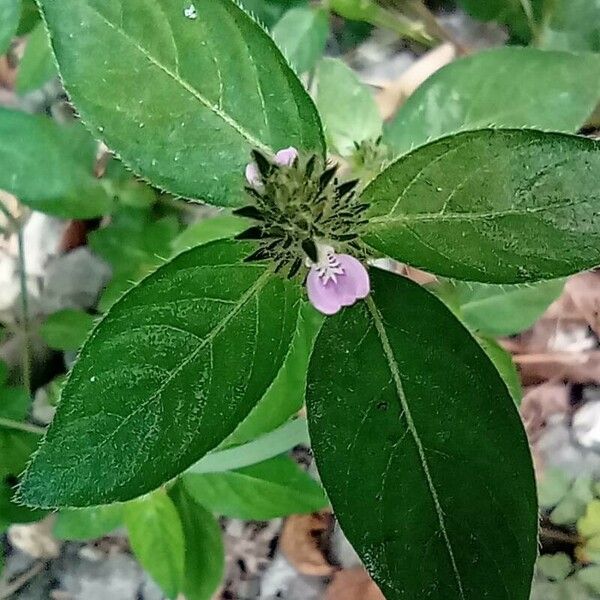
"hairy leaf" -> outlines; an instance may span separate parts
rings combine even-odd
[[[388,600],[433,597],[448,600],[528,600],[537,548],[537,507],[535,482],[527,440],[517,411],[504,382],[477,342],[437,298],[409,280],[376,270],[372,274],[373,293],[369,299],[326,320],[315,345],[309,372],[307,400],[311,438],[321,478],[341,527]]]
[[[431,76],[404,104],[385,132],[385,141],[399,155],[430,140],[463,130],[489,126],[504,127],[526,127],[574,133],[586,122],[600,101],[600,55],[542,51],[537,49],[512,47],[485,51],[456,61]]]
[[[379,175],[364,191],[363,200],[371,204],[368,214],[370,220],[364,239],[372,248],[396,259],[442,276],[491,283],[515,283],[556,278],[597,266],[600,262],[600,145],[597,141],[571,135],[523,130],[502,130],[486,129],[456,134],[421,147],[397,160]]]
[[[40,0],[64,83],[83,119],[133,170],[157,186],[178,195],[221,205],[237,205],[243,201],[244,169],[254,148],[271,155],[279,149],[291,146],[323,154],[324,147],[318,114],[309,96],[272,41],[261,27],[232,0],[197,1],[197,18],[186,17],[184,11],[189,5],[171,0],[79,0]],[[109,47],[111,52],[103,52],[102,64],[98,65],[98,52]]]
[[[110,309],[87,340],[64,388],[57,414],[42,445],[25,476],[21,492],[25,503],[43,506],[85,506],[132,499],[167,482],[221,443],[249,413],[274,379],[287,354],[298,317],[300,291],[296,285],[273,275],[269,266],[242,261],[254,248],[253,244],[216,242],[182,253],[133,288]]]
[[[279,373],[263,397],[246,418],[226,441],[226,445],[235,445],[242,444],[254,439],[258,436],[274,430],[296,414],[303,408],[306,386],[306,375],[310,356],[316,337],[324,319],[307,301],[301,308],[296,332],[292,341],[290,351]]]

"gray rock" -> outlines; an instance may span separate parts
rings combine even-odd
[[[577,440],[566,417],[560,417],[553,420],[549,423],[536,444],[536,449],[544,466],[548,468],[557,468],[566,472],[574,478],[582,475],[594,478],[600,477],[600,453],[581,445]]]
[[[311,577],[300,574],[282,555],[278,554],[265,573],[262,579],[259,600],[321,600],[326,587],[326,579],[321,577]]]
[[[600,451],[600,400],[596,400],[587,403],[577,410],[573,417],[572,425],[573,433],[576,442],[585,448],[593,450],[597,452]]]
[[[91,253],[89,249],[82,247],[52,260],[49,265],[44,277],[44,285],[41,300],[43,311],[48,314],[66,308],[75,308],[88,309],[94,306],[102,289],[110,279],[110,268],[101,260]]]
[[[137,600],[146,579],[146,575],[133,557],[128,554],[117,552],[95,557],[88,556],[82,557],[80,552],[75,555],[72,550],[64,554],[55,571],[58,582],[58,589],[68,594],[74,600]]]
[[[33,212],[26,223],[23,228],[23,237],[26,250],[26,269],[29,277],[43,277],[47,266],[49,262],[52,258],[56,257],[59,252],[60,243],[68,224],[65,220],[58,219],[38,212]]]
[[[338,522],[336,521],[330,541],[329,551],[330,551],[332,560],[337,564],[346,569],[351,569],[356,567],[363,566],[361,561],[357,554],[345,536],[340,527]]]

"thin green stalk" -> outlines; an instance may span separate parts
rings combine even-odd
[[[188,473],[211,473],[237,469],[252,465],[272,458],[288,451],[298,445],[310,443],[306,419],[298,418],[288,422],[271,432],[265,434],[252,441],[242,445],[222,450],[213,451],[207,455],[188,469]]]
[[[526,16],[531,33],[533,38],[536,38],[537,34],[537,26],[531,2],[530,0],[520,0],[520,3]]]
[[[31,367],[30,334],[29,307],[28,296],[26,263],[23,232],[22,227],[19,227],[17,232],[18,240],[18,258],[21,302],[21,321],[23,341],[22,344],[22,360],[23,382],[26,389],[31,394]]]
[[[463,55],[467,50],[460,41],[455,38],[451,32],[441,25],[435,15],[425,6],[421,0],[379,0],[379,4],[385,9],[391,9],[404,14],[403,19],[409,22],[418,23],[421,28],[423,33],[428,41],[427,46],[433,46],[433,41],[444,42],[451,42]],[[411,21],[408,16],[416,17],[417,21]]]
[[[45,432],[45,428],[37,426],[32,424],[21,422],[16,421],[9,419],[4,418],[0,418],[0,427],[2,427],[14,430],[19,431],[36,434],[37,435],[43,435]]]

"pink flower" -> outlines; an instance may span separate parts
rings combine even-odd
[[[370,293],[370,282],[367,270],[356,258],[346,254],[335,254],[331,248],[321,248],[324,257],[312,266],[306,282],[309,300],[317,310],[326,315],[333,315],[340,311],[342,307],[353,305],[356,301],[364,298]]]
[[[292,166],[298,155],[298,151],[293,147],[289,147],[289,148],[278,151],[275,156],[275,163],[280,166]],[[256,163],[252,162],[246,166],[245,175],[248,182],[253,188],[260,188],[262,185],[262,178],[260,172]]]

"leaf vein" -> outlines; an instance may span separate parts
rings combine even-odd
[[[382,316],[372,298],[368,296],[367,303],[370,311],[378,334],[396,387],[396,391],[402,407],[407,424],[416,446],[422,467],[434,505],[440,528],[450,560],[458,588],[461,599],[466,600],[464,589],[456,560],[445,522],[445,518],[438,494],[430,470],[425,451],[410,410],[403,387],[402,381],[390,342],[385,329]]]

